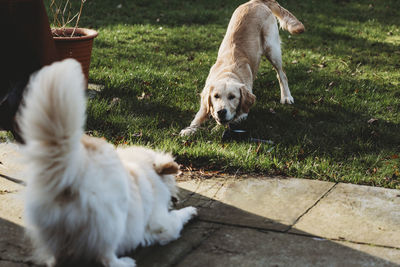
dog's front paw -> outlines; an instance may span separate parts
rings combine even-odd
[[[246,120],[248,116],[248,113],[244,113],[240,115],[234,120],[234,123],[240,123],[242,121]]]
[[[197,131],[198,127],[188,126],[190,127],[187,127],[184,129],[180,131],[180,136],[188,136],[192,135]]]
[[[185,220],[184,218],[185,223],[190,220],[197,215],[197,209],[195,207],[189,206],[190,207],[183,208],[182,211],[184,211],[185,215]]]
[[[131,258],[127,257],[122,257],[118,259],[118,264],[115,266],[122,267],[135,267],[136,265],[135,260]]]
[[[112,267],[135,267],[136,265],[135,260],[131,258],[127,257],[116,258],[116,257],[111,260],[106,260],[104,263],[105,266]]]
[[[285,97],[281,97],[281,101],[279,101],[283,104],[287,104],[285,103],[289,104],[293,104],[294,102],[294,100],[292,96],[283,96]]]

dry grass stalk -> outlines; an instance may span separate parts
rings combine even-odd
[[[78,27],[81,16],[83,10],[83,6],[86,0],[81,0],[80,9],[76,14],[72,16],[72,5],[70,0],[51,0],[50,7],[51,14],[52,18],[52,25],[57,28],[62,30],[65,37],[65,28],[75,20],[75,25],[70,37],[74,36],[75,32]],[[54,30],[52,34],[55,34]]]

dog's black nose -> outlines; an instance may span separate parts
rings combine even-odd
[[[227,111],[226,109],[222,109],[218,111],[217,112],[218,118],[221,119],[225,119],[225,118]]]

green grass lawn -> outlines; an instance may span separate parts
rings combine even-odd
[[[252,173],[287,176],[400,188],[400,125],[400,29],[400,0],[302,0],[280,0],[281,4],[295,14],[305,25],[306,33],[292,37],[285,31],[281,31],[284,64],[295,105],[280,105],[279,85],[271,65],[267,60],[263,59],[253,90],[258,100],[241,127],[249,131],[252,137],[273,140],[275,145],[241,142],[221,143],[223,129],[210,120],[194,137],[182,138],[178,136],[179,131],[190,123],[199,107],[199,96],[210,68],[214,62],[232,12],[244,1],[230,0],[212,0],[194,1],[170,0],[137,1],[92,0],[86,2],[80,26],[94,28],[100,33],[94,44],[89,82],[104,85],[103,89],[89,101],[87,130],[94,135],[103,136],[115,144],[139,144],[172,152],[183,167],[237,173]]]

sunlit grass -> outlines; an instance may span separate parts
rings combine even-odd
[[[279,86],[269,61],[263,60],[253,89],[258,99],[243,127],[255,138],[273,140],[274,145],[245,142],[221,143],[222,130],[212,122],[205,123],[204,129],[189,139],[177,136],[180,130],[189,124],[199,107],[199,96],[210,68],[216,58],[217,51],[232,12],[243,1],[177,1],[108,1],[87,1],[81,25],[99,30],[99,35],[94,44],[90,77],[90,82],[105,85],[104,89],[89,101],[87,129],[94,135],[103,136],[116,144],[139,144],[172,152],[180,163],[186,166],[230,172],[247,172],[284,175],[333,181],[340,181],[396,188],[400,187],[399,169],[400,131],[400,92],[399,88],[400,74],[400,32],[398,23],[400,2],[396,0],[320,1],[314,0],[294,1],[278,1],[290,10],[305,24],[307,31],[300,36],[290,36],[287,32],[281,31],[284,64],[295,105],[280,105],[279,100]]]

